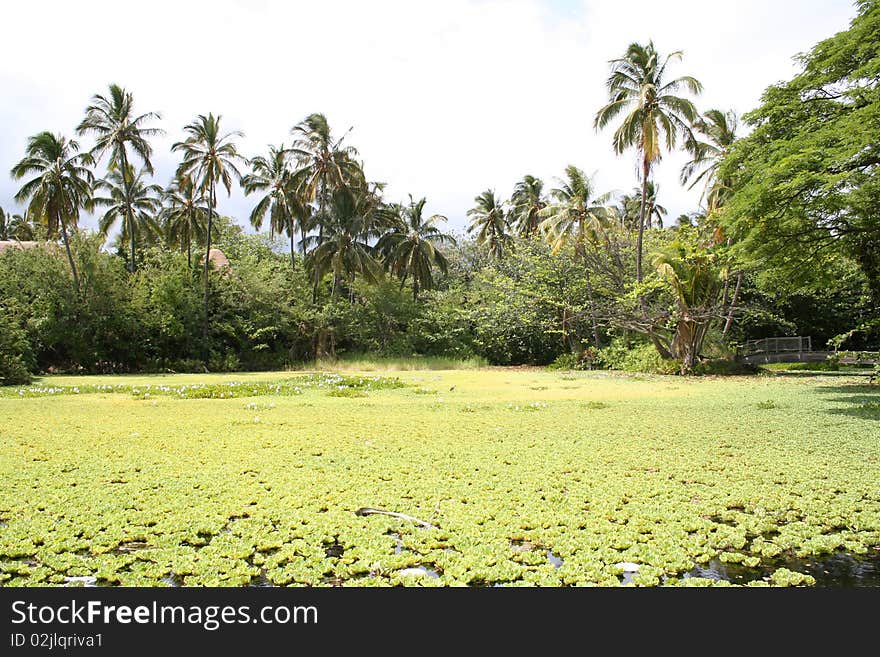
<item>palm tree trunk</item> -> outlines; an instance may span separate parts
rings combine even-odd
[[[586,282],[586,287],[590,309],[589,313],[592,327],[594,342],[596,348],[601,350],[601,341],[598,321],[596,315],[596,306],[593,294],[593,289],[588,276]]]
[[[127,158],[124,145],[120,144],[120,154],[124,193],[126,202],[126,218],[128,225],[130,237],[130,256],[129,271],[133,274],[136,268],[135,259],[135,230],[133,214],[130,204],[130,184],[128,174],[128,167]]]
[[[419,290],[419,287],[417,277],[413,276],[413,302],[417,301],[418,294]]]
[[[637,282],[641,283],[643,279],[642,270],[643,237],[645,222],[645,216],[647,196],[647,183],[650,164],[646,153],[643,158],[642,173],[642,183],[641,200],[639,220],[637,235],[636,271],[637,277]]]
[[[187,255],[188,269],[192,270],[192,253],[191,242],[192,222],[192,218],[191,214],[187,214],[187,233],[186,237],[187,243]]]
[[[212,181],[210,187],[210,197],[209,201],[205,257],[204,266],[204,313],[203,336],[203,358],[205,366],[207,367],[209,356],[208,338],[209,334],[209,269],[211,245],[211,237],[213,213],[216,202],[214,182]]]
[[[730,303],[728,315],[722,332],[722,336],[726,336],[732,324],[734,311],[741,288],[742,278],[742,272],[740,271],[737,276],[737,280],[732,298]]]
[[[81,293],[80,283],[77,270],[72,256],[72,252],[70,247],[68,235],[66,228],[66,223],[61,213],[59,211],[59,223],[61,230],[62,238],[71,270],[77,294]]]
[[[322,189],[319,202],[319,224],[318,247],[322,243],[323,233],[324,209],[324,194]],[[316,263],[315,262],[314,273],[313,289],[312,300],[312,305],[316,304],[319,282],[319,271]]]
[[[294,236],[295,232],[292,223],[289,225],[290,245],[290,252],[291,266],[292,270],[296,269],[294,254],[295,248],[295,243]]]

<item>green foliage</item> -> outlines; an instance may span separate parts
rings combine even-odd
[[[864,0],[850,28],[822,41],[801,59],[802,71],[790,81],[766,89],[761,106],[744,117],[754,128],[749,136],[735,143],[719,174],[733,181],[734,190],[721,217],[729,232],[739,240],[737,249],[744,262],[763,268],[777,268],[792,280],[810,280],[822,275],[829,280],[828,266],[837,254],[844,254],[858,264],[868,283],[875,311],[880,305],[880,219],[880,187],[876,173],[880,157],[876,136],[880,127],[880,88],[875,82],[880,69],[880,5],[874,0]]]
[[[598,356],[599,362],[607,369],[635,372],[663,374],[675,374],[679,372],[680,366],[678,362],[674,360],[662,358],[653,345],[645,342],[632,343],[623,339],[617,339],[610,345],[600,350]]]
[[[26,332],[21,326],[22,316],[21,310],[16,307],[14,299],[4,303],[0,301],[0,386],[27,384],[31,380],[32,355]]]

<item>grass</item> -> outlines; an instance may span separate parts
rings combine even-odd
[[[398,371],[441,370],[470,370],[484,367],[488,364],[484,359],[477,357],[459,359],[444,357],[429,356],[393,357],[378,357],[374,355],[344,354],[337,359],[326,359],[316,361],[310,365],[308,369],[350,372]]]
[[[3,388],[0,402],[0,585],[59,585],[74,577],[94,577],[102,585],[445,585],[618,585],[625,579],[620,563],[640,564],[630,581],[637,585],[710,584],[709,580],[681,578],[690,568],[713,560],[770,563],[782,556],[875,551],[880,540],[880,394],[858,377],[749,377],[699,379],[592,372],[487,369],[399,371],[390,377],[352,371],[328,377],[289,373],[115,377],[46,377],[27,394]],[[148,390],[245,390],[253,396],[196,398],[174,394],[143,394]],[[396,516],[355,514],[364,507],[402,513],[430,524],[430,529]],[[780,568],[772,583],[810,583]],[[440,577],[419,576],[419,567]]]

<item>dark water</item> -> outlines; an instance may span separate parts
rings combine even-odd
[[[853,555],[842,551],[822,558],[788,559],[777,560],[751,568],[738,564],[721,562],[717,559],[696,567],[684,574],[683,578],[696,577],[728,581],[735,584],[746,584],[752,581],[768,581],[775,570],[783,568],[809,575],[816,579],[815,587],[880,587],[880,552],[875,551],[864,555]]]

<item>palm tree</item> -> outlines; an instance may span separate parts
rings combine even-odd
[[[716,315],[716,306],[721,288],[721,273],[715,256],[703,250],[695,252],[679,243],[672,243],[655,257],[653,264],[660,276],[668,282],[674,293],[678,308],[678,317],[674,336],[669,346],[668,353],[682,361],[681,373],[686,374],[693,370],[699,355],[708,329]]]
[[[297,161],[297,169],[294,174],[294,186],[305,207],[307,203],[317,203],[317,214],[314,218],[318,229],[318,242],[322,241],[327,218],[327,207],[332,191],[344,185],[353,186],[365,185],[363,172],[356,161],[357,151],[352,147],[344,145],[345,134],[342,138],[337,139],[332,136],[328,120],[323,114],[313,113],[291,129],[291,133],[295,138],[291,151]],[[316,269],[313,284],[313,304],[317,299],[317,292],[320,276]]]
[[[37,174],[25,183],[14,197],[17,202],[28,202],[28,212],[35,220],[45,224],[48,238],[61,234],[77,292],[80,290],[79,279],[69,243],[68,226],[77,227],[80,209],[91,209],[93,175],[89,167],[95,163],[90,154],[79,152],[79,143],[48,132],[41,132],[29,138],[25,157],[11,169],[12,178],[18,180],[31,174]]]
[[[266,192],[251,212],[250,219],[252,226],[259,230],[267,213],[270,218],[270,230],[272,234],[287,232],[290,242],[290,254],[291,268],[295,270],[294,239],[297,223],[304,234],[306,221],[309,215],[306,204],[301,201],[289,164],[290,151],[283,144],[278,147],[269,146],[269,157],[258,156],[249,161],[253,172],[242,177],[242,185],[246,195],[257,191]]]
[[[435,224],[448,219],[444,216],[437,214],[425,218],[423,214],[426,198],[415,201],[410,194],[410,203],[405,206],[396,206],[395,212],[399,212],[400,221],[398,225],[382,236],[377,244],[377,250],[384,255],[386,267],[401,279],[401,290],[409,277],[412,281],[413,300],[416,301],[420,289],[431,289],[433,285],[432,269],[435,265],[444,275],[448,271],[448,261],[438,247],[444,244],[455,244],[454,238],[440,231]]]
[[[160,185],[146,183],[143,169],[136,174],[129,169],[126,173],[119,169],[109,171],[107,177],[97,182],[94,189],[96,194],[106,192],[105,196],[95,196],[92,201],[96,207],[107,208],[99,220],[99,230],[105,238],[117,221],[122,223],[120,243],[133,245],[138,241],[147,242],[160,233],[157,217],[161,209],[160,197],[163,191]],[[133,264],[129,270],[134,271]],[[134,249],[130,254],[134,256]]]
[[[584,252],[584,240],[595,240],[605,233],[609,219],[609,212],[607,206],[610,194],[595,195],[593,182],[582,170],[573,165],[568,165],[565,170],[566,178],[559,181],[560,186],[550,191],[552,202],[538,214],[542,219],[540,226],[551,242],[555,254],[570,240],[574,240],[576,254],[582,256]]]
[[[222,116],[210,113],[206,116],[201,114],[191,123],[183,128],[189,135],[185,141],[173,144],[172,151],[182,151],[183,159],[177,170],[178,177],[191,176],[199,192],[206,197],[208,204],[208,218],[205,236],[204,283],[204,339],[205,361],[208,355],[209,303],[209,273],[212,229],[217,202],[216,189],[218,182],[225,187],[227,194],[231,194],[232,179],[241,180],[241,175],[234,163],[243,159],[239,155],[233,141],[233,137],[244,137],[240,130],[221,134],[220,123]]]
[[[123,172],[119,180],[124,191],[123,198],[131,198],[134,180],[128,176],[135,172],[128,154],[128,148],[143,162],[143,169],[152,174],[153,170],[150,158],[153,152],[147,138],[163,134],[161,129],[144,126],[147,121],[161,118],[158,113],[150,112],[135,116],[133,109],[133,95],[117,84],[109,84],[109,96],[95,94],[85,112],[85,116],[75,131],[80,135],[90,133],[95,135],[96,141],[92,153],[97,161],[106,153],[110,154],[108,171]],[[130,240],[130,271],[134,271],[136,266],[135,247],[135,218],[131,206],[126,206],[123,219],[128,226],[127,233]]]
[[[628,111],[613,137],[614,150],[619,154],[631,146],[638,149],[641,162],[642,192],[638,228],[636,261],[637,281],[642,282],[642,247],[647,205],[647,185],[652,165],[661,158],[661,141],[665,141],[666,149],[671,151],[682,137],[686,141],[693,139],[690,124],[697,118],[697,111],[692,102],[675,94],[683,87],[695,94],[701,93],[702,85],[692,76],[684,76],[666,81],[666,71],[670,61],[682,58],[682,51],[675,51],[663,59],[650,40],[647,46],[632,42],[623,57],[611,61],[611,73],[606,83],[611,101],[598,111],[594,123],[595,129],[603,128],[620,115]]]
[[[326,222],[322,235],[307,238],[314,246],[309,255],[318,281],[329,271],[333,271],[332,295],[337,297],[341,281],[347,281],[351,293],[356,275],[360,274],[370,283],[377,283],[382,277],[381,265],[373,255],[374,250],[363,236],[368,233],[378,207],[375,196],[357,188],[342,186],[333,191],[328,204],[330,221]]]
[[[647,228],[650,228],[654,218],[658,228],[663,228],[663,219],[667,213],[667,209],[657,203],[657,196],[659,192],[659,185],[654,183],[653,181],[649,181],[645,190],[646,195],[645,224]],[[635,191],[636,195],[640,192],[637,188]]]
[[[527,174],[523,179],[516,184],[511,199],[511,219],[515,226],[518,234],[522,236],[530,236],[536,232],[540,223],[539,213],[547,204],[543,194],[543,180]]]
[[[0,240],[9,240],[28,241],[34,239],[34,229],[27,217],[19,214],[9,215],[0,207]]]
[[[202,195],[197,189],[190,176],[186,175],[175,179],[163,195],[165,204],[161,215],[164,233],[167,240],[177,245],[187,253],[188,267],[192,268],[192,248],[193,238],[204,243],[206,231],[206,225],[209,209],[204,204],[204,199]]]
[[[496,198],[493,190],[489,189],[474,198],[476,206],[468,211],[466,215],[472,219],[467,229],[468,233],[477,233],[476,241],[487,248],[491,256],[497,259],[501,259],[510,243],[509,224],[502,202]]]
[[[681,184],[691,183],[687,189],[693,189],[698,183],[703,182],[701,200],[706,200],[708,213],[722,206],[731,190],[731,181],[718,179],[718,171],[721,163],[728,154],[737,137],[738,118],[735,112],[711,109],[695,122],[694,127],[704,140],[700,140],[696,135],[684,145],[693,158],[683,166],[681,173]]]

